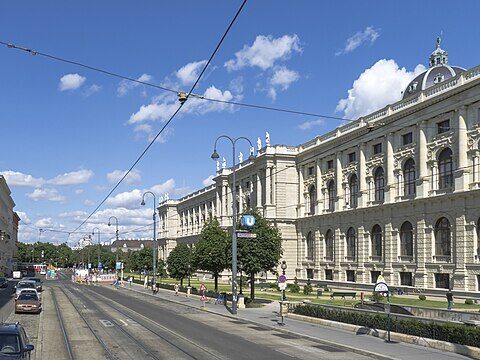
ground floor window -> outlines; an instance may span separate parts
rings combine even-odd
[[[413,286],[412,272],[400,272],[400,284],[406,286]]]
[[[480,291],[480,275],[475,276],[477,277],[477,291]]]
[[[381,272],[379,271],[371,271],[371,283],[376,283],[378,278],[381,274]]]
[[[435,284],[436,288],[439,288],[450,289],[450,278],[449,274],[446,274],[438,273],[436,274],[435,275]]]
[[[314,270],[312,269],[307,269],[306,271],[307,275],[307,279],[313,279],[314,275]]]
[[[353,282],[357,281],[355,279],[355,271],[353,270],[346,270],[346,275],[348,283],[349,282]]]
[[[333,270],[331,269],[325,269],[325,280],[333,280]]]

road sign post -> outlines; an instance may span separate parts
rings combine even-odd
[[[385,307],[385,311],[387,314],[387,342],[391,342],[391,338],[390,334],[391,328],[391,322],[390,295],[390,291],[388,286],[383,276],[379,275],[373,291],[387,296],[387,306]]]

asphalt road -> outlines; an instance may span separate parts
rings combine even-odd
[[[270,359],[280,360],[296,358],[301,359],[367,359],[368,357],[355,353],[322,345],[310,340],[294,336],[275,330],[228,318],[170,302],[147,298],[139,294],[125,292],[102,286],[87,286],[72,284],[68,279],[50,283],[56,292],[60,291],[69,299],[75,310],[80,313],[91,327],[109,353],[105,352],[105,358],[132,359]]]
[[[14,286],[17,281],[8,281],[8,288],[0,288],[0,321],[2,322],[6,321],[9,316],[12,312],[14,308]]]

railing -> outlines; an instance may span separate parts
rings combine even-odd
[[[450,263],[451,261],[451,256],[449,255],[434,255],[433,257],[433,261],[437,263]]]

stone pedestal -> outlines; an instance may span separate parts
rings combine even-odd
[[[190,297],[191,293],[191,289],[193,289],[189,286],[188,288],[187,286],[187,290],[186,297]]]
[[[239,294],[237,300],[237,308],[240,309],[245,309],[246,305],[245,307],[245,299],[243,294]]]

